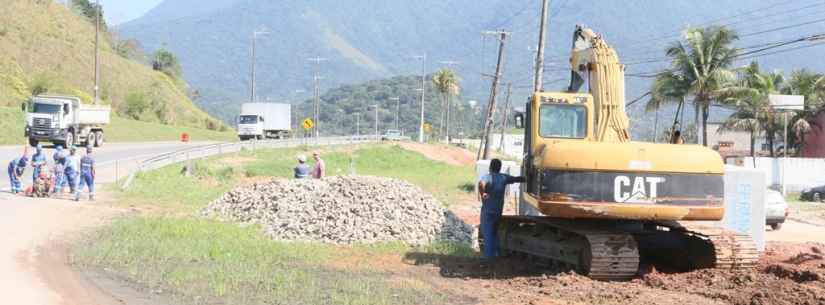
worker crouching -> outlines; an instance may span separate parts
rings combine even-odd
[[[22,156],[11,161],[8,165],[8,171],[9,179],[11,186],[11,193],[14,194],[22,193],[23,191],[21,180],[20,180],[23,175],[28,164],[28,148],[26,147]]]

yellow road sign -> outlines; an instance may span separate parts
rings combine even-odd
[[[313,120],[309,118],[307,118],[302,122],[302,126],[305,130],[309,130],[312,129],[315,125]]]
[[[431,133],[432,131],[432,125],[428,123],[425,123],[424,126],[424,131],[427,133]]]

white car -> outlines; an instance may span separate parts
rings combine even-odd
[[[766,225],[769,225],[773,231],[779,230],[786,219],[788,215],[789,207],[784,197],[780,192],[772,190],[767,190],[766,193],[765,203],[766,213]]]

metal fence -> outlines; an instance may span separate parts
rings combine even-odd
[[[275,149],[301,147],[347,145],[379,142],[379,138],[375,136],[350,136],[348,137],[329,137],[313,139],[293,139],[239,142],[229,143],[222,143],[198,146],[153,156],[136,156],[125,160],[111,161],[101,165],[114,165],[115,177],[119,178],[120,171],[124,170],[130,174],[121,186],[122,189],[129,189],[137,174],[178,163],[202,159],[213,156],[244,151],[255,151],[261,149]]]

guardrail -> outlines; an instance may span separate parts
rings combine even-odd
[[[306,146],[327,146],[372,143],[380,141],[380,138],[375,136],[350,136],[346,137],[335,137],[296,139],[274,140],[221,143],[198,146],[163,154],[151,156],[147,159],[138,162],[136,169],[132,171],[121,186],[122,189],[128,189],[134,180],[137,174],[146,171],[157,169],[177,163],[203,159],[208,157],[247,150],[288,148]],[[132,161],[147,157],[145,156],[137,156],[125,160],[113,161],[107,162],[115,164],[116,178],[117,176],[119,167],[117,162]]]

